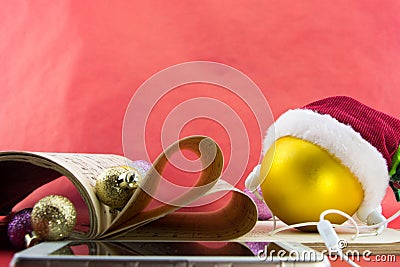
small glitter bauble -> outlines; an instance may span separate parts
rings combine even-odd
[[[76,223],[76,211],[74,206],[71,201],[67,198],[62,196],[56,195],[50,195],[39,200],[34,206],[31,214],[31,218],[32,228],[41,239],[50,241],[55,240],[60,240],[65,238],[69,236],[73,229]]]
[[[96,194],[102,203],[116,209],[123,208],[129,200],[133,194],[134,189],[138,187],[138,183],[141,178],[140,174],[137,170],[132,168],[128,166],[117,166],[108,168],[99,175],[96,182],[95,189]]]
[[[13,247],[17,249],[21,249],[25,248],[25,236],[26,234],[30,234],[33,230],[31,224],[31,216],[32,208],[28,208],[20,211],[13,215],[13,216],[8,224],[7,231],[8,238]]]

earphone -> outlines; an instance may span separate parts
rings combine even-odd
[[[260,172],[261,164],[258,164],[258,165],[254,167],[253,171],[249,174],[245,181],[245,187],[267,206],[268,206],[265,202],[264,198],[260,195],[258,191]],[[276,223],[277,225],[276,219],[274,215],[271,210],[270,210],[272,217],[274,226],[274,230],[276,227]]]
[[[245,187],[256,196],[256,197],[262,201],[264,201],[263,197],[259,194],[257,189],[259,185],[260,181],[258,179],[260,175],[260,170],[261,166],[259,163],[258,165],[254,167],[253,171],[250,173],[245,181]]]
[[[276,229],[276,219],[273,213],[272,216],[274,223],[274,227],[272,231],[267,234],[273,235],[279,232],[297,227],[312,226],[316,226],[319,233],[327,248],[331,251],[335,252],[353,266],[359,266],[352,261],[343,253],[339,244],[340,240],[334,228],[347,228],[350,226],[340,225],[335,225],[325,218],[328,214],[335,213],[347,218],[353,225],[352,227],[355,229],[355,233],[352,238],[353,240],[359,237],[366,236],[377,235],[381,234],[390,222],[400,216],[400,211],[397,212],[388,219],[383,216],[381,207],[380,206],[369,213],[365,221],[366,225],[359,226],[355,220],[349,215],[339,210],[331,209],[326,210],[320,214],[319,222],[307,222],[289,225]],[[261,181],[259,181],[261,165],[257,165],[249,175],[245,181],[245,187],[266,205],[264,198],[258,193],[258,187]],[[360,234],[360,229],[376,229],[375,233],[366,233]]]
[[[382,211],[380,205],[378,208],[373,210],[368,216],[366,220],[366,226],[358,226],[361,228],[377,228],[375,235],[376,234],[381,234],[386,227],[389,222],[395,219],[400,215],[400,211],[399,211],[388,219],[383,216]],[[266,205],[264,198],[260,195],[257,189],[260,183],[259,179],[261,164],[255,166],[252,172],[250,173],[245,181],[245,187],[251,192],[260,200]],[[293,225],[289,228],[305,226],[316,225],[317,224],[309,224],[313,222],[304,223]],[[351,220],[349,215],[340,211],[338,211],[339,214]],[[358,224],[354,221],[355,228]],[[325,216],[325,212],[320,214]],[[275,216],[271,216],[274,218],[275,220]],[[333,209],[329,211],[334,211]]]

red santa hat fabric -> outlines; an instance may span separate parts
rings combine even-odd
[[[362,220],[365,220],[372,210],[379,206],[386,192],[389,182],[389,174],[388,169],[392,164],[392,159],[398,149],[400,141],[400,120],[373,109],[348,96],[336,96],[320,100],[307,105],[300,109],[290,110],[281,115],[275,123],[269,129],[263,143],[263,154],[278,138],[286,136],[293,136],[316,144],[326,149],[340,160],[358,178],[364,189],[364,199],[356,215]]]
[[[400,138],[400,120],[390,116],[365,105],[352,98],[344,96],[337,96],[319,100],[303,107],[306,109],[312,110],[321,114],[329,114],[340,122],[349,125],[380,152],[385,159],[389,168],[392,164],[392,159],[399,146]]]

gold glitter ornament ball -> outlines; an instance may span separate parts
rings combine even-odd
[[[95,189],[96,194],[100,201],[106,205],[116,209],[123,208],[129,200],[133,194],[134,190],[138,187],[138,181],[142,178],[138,171],[128,166],[116,166],[105,169],[97,178]]]
[[[31,219],[32,227],[36,234],[43,240],[51,241],[64,239],[71,233],[76,223],[76,210],[73,204],[68,198],[58,195],[50,195],[39,200],[34,206],[31,215]]]
[[[337,209],[352,215],[357,211],[363,200],[364,194],[362,186],[355,175],[334,156],[324,149],[319,146],[304,140],[289,136],[278,139],[275,143],[276,147],[272,146],[267,152],[262,162],[260,176],[261,178],[265,178],[261,185],[262,193],[267,204],[275,216],[287,224],[292,224],[304,222],[318,222],[321,212],[328,209]],[[334,223],[340,224],[348,220],[340,215],[332,214],[327,216],[327,219]],[[315,227],[310,227],[301,229],[307,231],[311,230],[314,231]]]

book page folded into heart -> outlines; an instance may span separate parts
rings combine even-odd
[[[167,239],[190,240],[225,240],[237,238],[249,232],[255,225],[257,221],[257,209],[252,199],[236,188],[220,178],[223,168],[223,158],[221,150],[213,140],[204,136],[191,136],[182,139],[169,146],[155,161],[127,204],[121,211],[110,208],[99,201],[94,190],[96,179],[102,171],[110,167],[124,165],[129,165],[130,160],[119,155],[97,154],[53,153],[12,151],[0,152],[0,177],[2,184],[0,199],[0,209],[1,215],[8,215],[14,206],[39,187],[64,175],[72,182],[87,205],[90,223],[86,231],[73,231],[71,238],[98,239],[109,238],[124,239]],[[163,175],[163,171],[171,156],[183,150],[188,150],[195,153],[201,162],[202,167],[199,178],[193,186],[175,194],[167,201],[158,201],[155,197],[165,182]],[[208,211],[199,211],[189,204],[206,198],[214,199],[213,202],[222,201],[222,206],[216,210]]]

